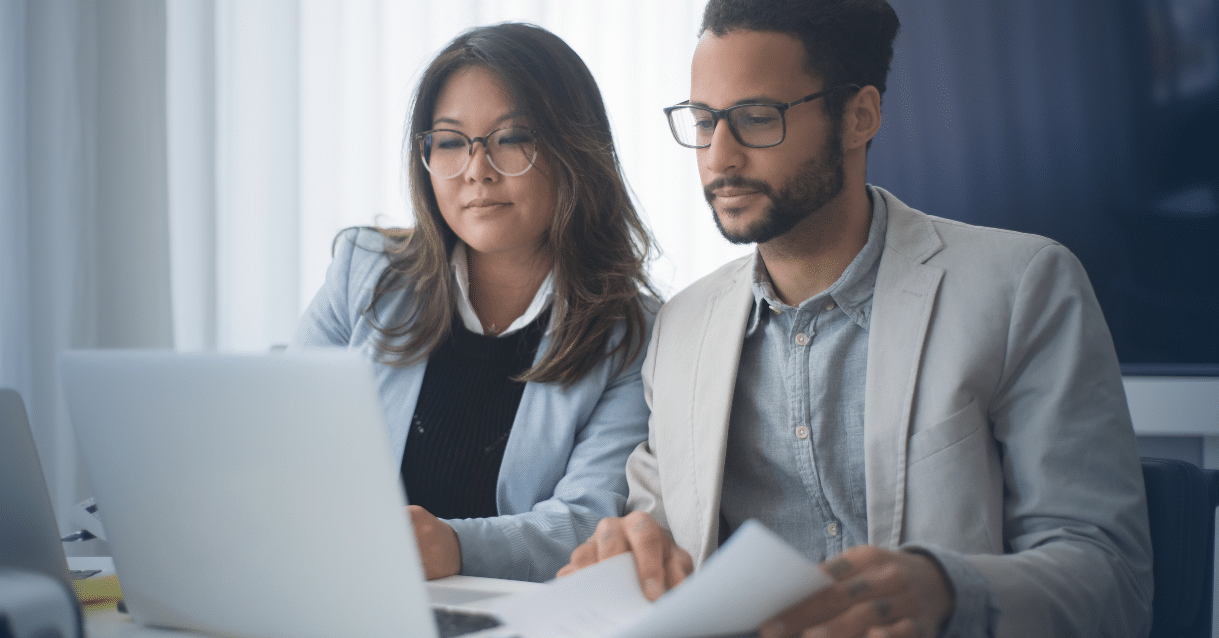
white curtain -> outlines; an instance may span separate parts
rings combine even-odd
[[[106,2],[50,0],[0,3],[0,385],[17,389],[25,400],[63,532],[72,526],[67,508],[91,492],[86,475],[81,471],[56,372],[57,355],[69,348],[173,347],[172,334],[166,212],[164,5],[132,0]]]
[[[664,254],[652,267],[661,290],[670,294],[744,249],[730,245],[718,236],[700,196],[693,154],[672,142],[660,108],[686,98],[689,61],[704,0],[659,3],[652,0],[620,0],[612,3],[568,0],[488,1],[305,0],[301,2],[198,1],[169,4],[171,105],[177,77],[204,78],[207,64],[214,64],[214,86],[191,90],[214,100],[181,100],[193,113],[182,120],[193,126],[213,107],[214,145],[209,149],[192,147],[187,159],[214,152],[214,162],[172,184],[213,183],[215,208],[198,206],[200,215],[213,215],[214,264],[200,258],[191,264],[215,275],[215,307],[202,299],[184,308],[175,284],[175,323],[178,346],[257,350],[287,340],[297,317],[321,284],[329,258],[329,244],[338,230],[351,225],[410,225],[411,219],[402,178],[400,151],[409,97],[423,65],[447,42],[467,27],[509,20],[534,22],[559,34],[585,59],[599,82],[609,109],[627,177]],[[179,40],[207,61],[173,65]],[[192,277],[189,295],[207,289],[201,273]],[[179,120],[171,108],[171,150]],[[186,342],[185,334],[215,336]],[[214,48],[193,44],[213,37]]]
[[[512,20],[537,23],[564,38],[590,66],[606,99],[625,172],[664,255],[653,265],[653,277],[667,295],[743,251],[719,238],[700,195],[693,153],[674,144],[659,109],[687,98],[689,64],[703,0],[499,0],[108,0],[0,0],[0,385],[19,389],[27,404],[64,533],[73,529],[69,508],[92,492],[78,459],[54,367],[64,349],[134,347],[259,351],[287,341],[299,314],[321,285],[335,232],[350,225],[411,225],[399,157],[408,101],[420,70],[443,45],[469,26]]]

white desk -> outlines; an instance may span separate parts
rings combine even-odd
[[[475,601],[470,592],[474,590],[484,591],[498,591],[505,595],[527,591],[541,585],[536,583],[462,576],[455,576],[428,582],[428,590],[434,605],[460,605],[467,608],[482,608],[480,602],[494,599],[480,595]],[[114,607],[86,610],[86,638],[184,638],[201,635],[187,632],[151,628],[138,625],[129,615],[118,612]]]
[[[140,626],[132,620],[130,616],[119,612],[113,607],[102,609],[93,609],[85,611],[85,635],[89,638],[131,638],[141,636],[168,638],[176,637],[180,638],[191,635],[176,631],[152,629]]]

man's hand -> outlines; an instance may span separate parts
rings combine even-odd
[[[851,548],[820,566],[836,583],[797,604],[759,628],[759,638],[784,638],[799,634],[806,638],[826,638],[844,636],[934,638],[953,610],[954,596],[944,574],[936,562],[922,554],[888,550],[866,545]]]
[[[425,577],[429,580],[454,575],[460,572],[461,564],[461,553],[458,537],[451,527],[420,506],[411,505],[407,507],[407,512],[410,517],[424,570]]]
[[[666,591],[681,582],[693,569],[692,559],[686,551],[676,545],[668,534],[647,513],[633,512],[623,518],[602,518],[592,537],[573,551],[570,563],[558,572],[558,576],[564,576],[582,568],[626,552],[633,552],[642,591],[648,599],[654,601]]]

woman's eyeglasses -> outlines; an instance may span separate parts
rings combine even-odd
[[[726,120],[735,139],[744,146],[754,148],[765,148],[779,145],[786,136],[785,112],[792,107],[815,100],[839,89],[848,88],[859,90],[859,86],[852,84],[842,84],[814,93],[792,102],[775,104],[740,104],[724,109],[713,109],[684,102],[664,109],[673,135],[677,142],[683,146],[697,149],[709,147],[719,119]]]
[[[509,127],[498,129],[483,137],[470,138],[461,132],[450,129],[435,129],[421,133],[416,136],[420,146],[423,163],[431,174],[446,179],[455,177],[465,171],[472,156],[475,143],[481,142],[492,167],[502,175],[512,177],[522,175],[532,167],[537,155],[537,136],[535,131],[522,127]]]

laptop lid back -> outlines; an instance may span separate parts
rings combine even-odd
[[[403,497],[370,364],[359,354],[339,351],[265,355],[191,354],[145,351],[77,351],[61,357],[61,377],[81,452],[93,481],[128,608],[143,623],[242,637],[435,636],[415,542],[403,508]]]
[[[68,569],[51,500],[22,398],[16,390],[0,387],[0,566],[39,572],[56,578],[66,583]]]

